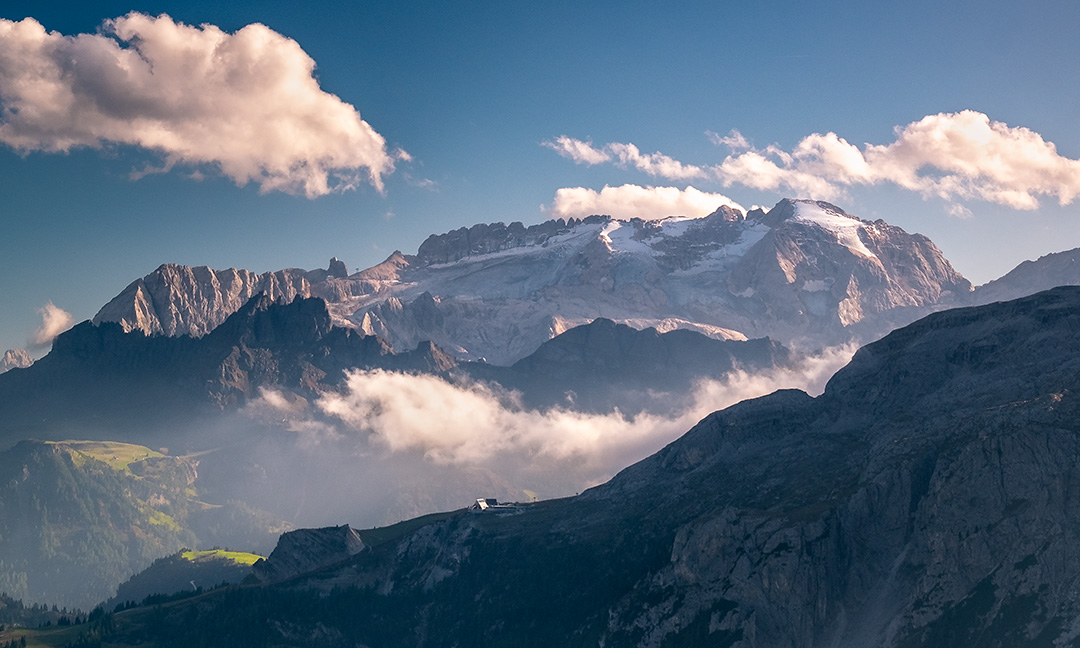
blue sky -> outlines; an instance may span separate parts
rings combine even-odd
[[[308,198],[302,190],[261,192],[258,181],[239,186],[217,162],[180,161],[168,171],[132,180],[132,171],[164,165],[161,149],[102,139],[100,148],[74,147],[65,153],[0,144],[0,350],[25,346],[49,301],[82,321],[130,282],[165,262],[263,270],[324,267],[331,256],[341,257],[352,271],[379,262],[395,249],[412,253],[427,235],[481,222],[542,221],[555,208],[558,189],[660,185],[722,194],[747,207],[805,195],[805,175],[819,169],[832,180],[821,194],[862,218],[881,219],[930,236],[975,284],[997,277],[1025,259],[1080,246],[1074,160],[1080,157],[1080,43],[1074,34],[1080,15],[1076,3],[936,2],[467,3],[117,2],[50,3],[9,0],[0,5],[0,18],[15,21],[31,16],[49,30],[68,36],[98,32],[106,21],[135,11],[192,25],[211,24],[230,34],[254,22],[294,41],[315,62],[318,87],[350,105],[382,139],[395,170],[381,174],[383,191],[362,180],[351,190]],[[1005,165],[995,181],[973,175],[960,193],[917,189],[898,182],[910,147],[956,122],[963,110],[986,116],[1012,144],[1018,139],[1034,146],[1000,149],[994,164]],[[729,155],[791,153],[810,135],[833,133],[870,158],[866,143],[885,148],[901,139],[896,129],[920,124],[858,180],[815,157],[806,167],[782,163],[774,187],[719,166]],[[626,143],[700,170],[675,177],[618,154]],[[1056,144],[1055,176],[1024,167],[1041,141]],[[593,147],[593,164],[554,144],[560,136]],[[939,151],[922,174],[934,178],[951,174]],[[747,140],[744,148],[714,142],[734,131]],[[28,54],[0,37],[0,52],[17,58]],[[0,73],[0,103],[12,101]]]

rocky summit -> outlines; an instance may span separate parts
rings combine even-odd
[[[769,337],[783,341],[808,339],[815,344],[842,342],[856,336],[871,340],[898,323],[908,323],[938,304],[972,291],[970,283],[957,273],[930,240],[881,221],[862,221],[830,203],[784,199],[768,211],[757,209],[746,214],[725,206],[705,218],[672,217],[658,221],[621,221],[605,216],[549,221],[535,226],[484,224],[428,237],[413,256],[395,253],[382,263],[345,277],[343,263],[333,259],[328,270],[286,270],[267,274],[166,265],[130,285],[95,316],[95,323],[111,321],[150,334],[203,336],[260,290],[274,297],[319,296],[327,301],[335,323],[385,338],[397,351],[415,348],[421,341],[431,341],[458,357],[507,365],[531,353],[544,341],[572,327],[602,317],[641,328],[689,329],[722,339]]]
[[[268,558],[256,562],[253,566],[254,572],[258,578],[270,582],[282,580],[323,567],[344,561],[365,549],[365,545],[356,530],[346,525],[335,527],[329,527],[318,529],[301,529],[283,534],[274,550]]]
[[[575,498],[454,514],[380,530],[379,540],[349,560],[275,585],[213,593],[158,615],[151,633],[193,646],[202,635],[235,645],[304,645],[313,637],[326,646],[550,646],[554,645],[790,647],[1073,646],[1080,635],[1080,496],[1080,288],[1066,287],[1014,301],[936,313],[861,349],[818,398],[788,389],[713,413],[668,447]],[[262,629],[254,644],[236,624],[236,618]]]
[[[29,367],[33,362],[28,352],[24,349],[15,349],[6,351],[0,361],[0,373],[13,369]]]

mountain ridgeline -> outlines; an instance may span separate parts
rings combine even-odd
[[[161,611],[151,624],[118,633],[151,637],[154,645],[307,645],[315,636],[322,646],[541,646],[562,645],[791,647],[1039,646],[1074,645],[1080,606],[1072,594],[1080,582],[1080,337],[1080,289],[1069,286],[1015,301],[935,313],[860,350],[817,399],[790,389],[715,412],[666,448],[577,497],[482,512],[462,512],[386,530],[353,557],[277,584],[221,590]]]
[[[574,326],[603,317],[639,328],[692,329],[715,337],[737,339],[768,337],[784,342],[807,338],[815,345],[840,343],[855,337],[870,339],[970,292],[972,285],[956,272],[930,240],[881,221],[863,221],[826,202],[783,200],[767,212],[759,209],[745,214],[725,206],[705,218],[621,221],[605,216],[549,221],[535,226],[486,224],[429,237],[414,256],[395,253],[383,263],[348,276],[336,259],[326,271],[287,270],[261,275],[238,271],[166,265],[133,283],[98,312],[94,323],[117,321],[124,329],[171,335],[203,335],[260,290],[274,297],[318,296],[327,301],[334,323],[381,336],[399,352],[430,340],[454,356],[508,365],[533,352],[542,342]]]
[[[153,429],[165,429],[176,444],[174,426],[198,414],[208,417],[244,405],[266,388],[286,389],[308,399],[341,386],[348,371],[368,369],[434,374],[460,380],[486,380],[522,392],[528,405],[541,408],[568,403],[568,394],[584,410],[609,411],[615,406],[632,413],[649,405],[664,406],[664,399],[644,397],[649,390],[658,395],[689,390],[694,381],[704,378],[721,379],[737,370],[758,371],[790,366],[794,361],[788,349],[771,340],[716,340],[691,331],[638,330],[601,319],[569,331],[543,344],[539,350],[510,367],[458,360],[429,342],[399,354],[382,340],[353,329],[336,327],[322,298],[299,298],[283,304],[262,293],[247,302],[210,333],[201,337],[146,336],[140,331],[125,332],[118,324],[84,322],[58,337],[50,354],[27,369],[0,374],[0,415],[7,421],[9,434],[61,435],[94,433],[86,421],[108,421],[105,433],[114,435],[120,430],[137,430],[143,440],[154,440]]]

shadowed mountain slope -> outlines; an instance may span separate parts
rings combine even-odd
[[[661,451],[580,496],[491,513],[462,513],[426,524],[363,551],[348,562],[273,586],[219,592],[159,615],[152,630],[160,645],[200,644],[194,628],[249,646],[234,627],[260,627],[260,644],[301,645],[316,632],[322,645],[497,646],[602,645],[637,646],[1073,646],[1080,622],[1080,604],[1072,594],[1080,584],[1080,351],[1080,288],[1060,288],[1015,301],[933,314],[860,350],[817,399],[797,391],[783,391],[714,413]]]

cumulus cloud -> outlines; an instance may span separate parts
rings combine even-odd
[[[499,466],[546,465],[576,466],[575,471],[565,473],[570,493],[603,479],[654,452],[686,432],[705,415],[745,399],[760,396],[782,388],[801,388],[813,394],[821,393],[828,378],[851,357],[855,347],[837,347],[809,358],[800,367],[754,374],[735,372],[723,381],[702,381],[681,410],[657,414],[646,412],[630,418],[618,413],[588,414],[560,408],[542,411],[525,409],[514,395],[483,384],[455,384],[438,377],[374,370],[349,373],[344,391],[322,395],[304,418],[295,402],[269,390],[248,410],[271,411],[290,420],[290,426],[304,445],[311,446],[320,430],[332,440],[353,439],[360,453],[380,453],[386,456],[418,454],[431,464],[482,467],[498,471]]]
[[[700,217],[708,215],[721,206],[726,205],[741,211],[745,211],[741,206],[722,194],[703,192],[691,186],[686,188],[642,186],[631,184],[616,187],[605,186],[599,191],[582,187],[561,188],[557,190],[552,206],[547,211],[554,217],[582,217],[594,214],[608,214],[620,219],[641,218],[647,220],[653,220],[673,215]]]
[[[71,314],[56,306],[50,301],[38,311],[42,317],[42,324],[34,331],[29,340],[29,345],[33,348],[42,348],[50,345],[57,336],[73,326],[74,320]]]
[[[355,188],[365,180],[382,192],[383,176],[393,171],[396,160],[409,160],[405,151],[388,151],[384,138],[365,122],[353,106],[322,90],[313,74],[316,63],[292,40],[260,24],[252,24],[230,34],[209,23],[197,27],[175,22],[165,15],[154,17],[135,12],[105,22],[99,33],[69,36],[49,31],[31,17],[18,22],[0,19],[0,141],[21,152],[64,152],[83,147],[99,148],[110,143],[135,146],[162,154],[164,163],[135,172],[134,176],[170,170],[178,164],[212,166],[239,185],[255,181],[263,192],[280,191],[314,197]]]
[[[700,177],[718,181],[724,186],[737,184],[760,190],[790,190],[807,197],[830,200],[842,197],[849,187],[889,183],[928,197],[939,197],[951,203],[960,200],[981,200],[1023,210],[1036,209],[1043,198],[1055,199],[1062,205],[1071,204],[1080,192],[1080,161],[1059,155],[1054,144],[1032,130],[994,121],[981,112],[969,110],[931,115],[895,129],[895,139],[889,144],[856,146],[833,132],[808,134],[790,151],[771,145],[761,149],[754,147],[744,135],[734,130],[726,136],[706,134],[715,144],[729,148],[731,152],[719,163],[708,166],[686,165],[657,152],[643,157],[632,144],[588,145],[590,150],[603,153],[608,157],[589,159],[574,153],[580,142],[564,136],[549,145],[565,157],[590,164],[609,162],[633,167],[672,180]],[[968,214],[963,207],[950,205],[948,212],[954,214]]]

